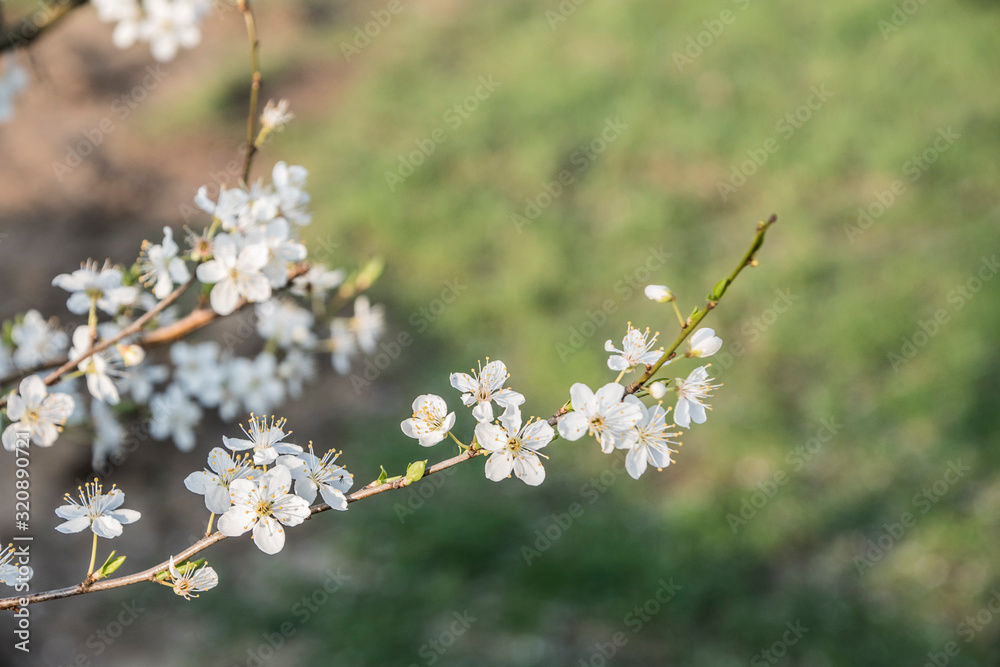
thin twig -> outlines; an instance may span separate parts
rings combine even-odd
[[[699,309],[684,323],[678,336],[671,346],[664,351],[657,363],[649,367],[641,377],[626,388],[627,394],[634,394],[644,387],[645,383],[649,381],[663,365],[674,358],[677,350],[683,343],[695,328],[716,305],[730,285],[747,266],[756,266],[756,254],[762,245],[768,228],[777,221],[777,217],[773,215],[767,219],[758,223],[755,236],[748,250],[728,278],[719,283],[720,293],[709,295],[717,298],[709,298],[704,307]],[[558,419],[569,411],[568,402],[547,420],[550,426],[556,426]]]
[[[247,141],[242,176],[243,183],[249,186],[249,176],[253,158],[257,151],[256,140],[256,125],[259,93],[262,77],[259,64],[259,41],[257,35],[255,19],[249,0],[238,0],[238,8],[242,12],[246,26],[250,48],[251,82],[249,110],[247,122]]]
[[[188,281],[178,287],[153,308],[126,327],[117,335],[91,347],[79,357],[67,361],[43,379],[45,386],[51,386],[59,382],[64,374],[78,367],[80,363],[90,357],[107,349],[127,337],[140,331],[142,327],[176,300],[194,281],[196,277],[192,276]],[[5,407],[8,398],[5,396],[0,399],[0,407]]]
[[[23,18],[8,31],[0,36],[0,53],[18,47],[25,47],[45,33],[72,10],[88,3],[89,0],[61,0],[50,5],[45,9],[49,11],[39,11]]]

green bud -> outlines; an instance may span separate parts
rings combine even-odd
[[[729,277],[721,280],[716,284],[708,298],[710,301],[718,301],[725,293],[731,281],[730,281]]]
[[[406,479],[411,483],[418,481],[423,477],[426,468],[427,460],[414,462],[408,465],[406,475]]]

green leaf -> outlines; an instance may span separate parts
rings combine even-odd
[[[423,477],[426,468],[427,460],[414,462],[408,465],[405,477],[411,483],[418,481]]]
[[[116,552],[112,551],[108,558],[98,571],[96,578],[97,579],[105,578],[117,570],[126,561],[126,556],[123,555],[117,558],[114,558]]]
[[[381,473],[376,481],[376,485],[383,485],[387,480],[388,476],[384,466],[380,466]]]

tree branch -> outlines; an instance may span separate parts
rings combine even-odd
[[[122,587],[143,582],[153,582],[158,574],[167,570],[169,566],[169,559],[135,574],[90,582],[85,581],[74,586],[37,593],[25,596],[17,596],[0,599],[0,610],[16,608],[24,604],[31,604]],[[173,556],[174,563],[179,564],[226,538],[222,533],[218,531],[205,537]],[[372,487],[368,486],[346,497],[349,504],[390,491],[408,486],[407,480],[404,478],[395,482],[387,483]],[[423,478],[440,472],[478,456],[483,450],[470,450],[430,467],[425,471]],[[309,518],[332,509],[328,505],[322,504],[310,508],[311,514]]]
[[[88,0],[58,0],[46,5],[44,9],[21,19],[0,37],[0,52],[10,50],[16,47],[26,47],[57,23],[72,10],[88,3]]]

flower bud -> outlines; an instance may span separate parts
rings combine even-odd
[[[664,285],[646,285],[644,292],[646,297],[654,301],[665,303],[675,300],[675,297],[671,291]]]
[[[658,400],[663,398],[666,395],[667,391],[665,383],[661,382],[655,382],[648,386],[649,394]]]

